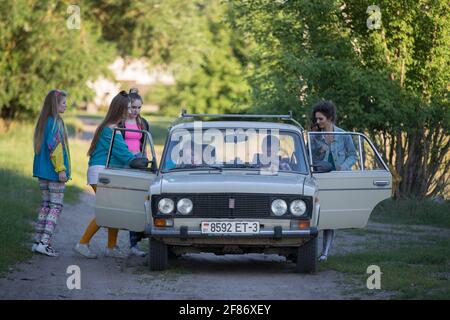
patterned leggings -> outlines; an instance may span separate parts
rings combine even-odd
[[[45,244],[49,244],[53,235],[57,222],[62,210],[65,186],[65,182],[57,182],[39,179],[39,183],[42,196],[42,202],[35,228],[36,232],[34,237],[36,242],[40,241]]]

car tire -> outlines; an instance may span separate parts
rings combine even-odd
[[[173,246],[169,246],[171,247],[168,247],[168,257],[169,261],[172,260],[176,260],[178,257],[179,256],[175,254],[173,250]]]
[[[297,261],[297,254],[290,254],[285,258],[288,260],[294,263],[298,262]]]
[[[296,272],[301,273],[317,273],[317,257],[318,237],[315,237],[309,241],[298,248],[297,258],[296,265]]]
[[[150,238],[149,241],[149,255],[148,253],[149,261],[149,267],[151,271],[161,271],[166,269],[168,265],[168,250],[167,246],[164,242],[160,241]]]

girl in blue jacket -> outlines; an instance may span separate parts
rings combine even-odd
[[[87,176],[88,182],[96,193],[99,173],[106,166],[107,158],[114,128],[127,117],[128,110],[131,102],[129,96],[125,91],[122,91],[113,98],[108,111],[104,119],[96,130],[88,152],[89,160],[89,164]],[[123,167],[136,157],[129,150],[120,132],[116,130],[116,134],[111,154],[109,165]],[[89,243],[91,239],[97,232],[100,228],[97,224],[94,217],[84,232],[81,239],[74,248],[75,252],[87,258],[97,258],[97,255],[90,250]],[[126,254],[121,251],[116,244],[119,229],[113,228],[108,228],[108,242],[105,255],[110,257],[125,258]]]
[[[59,217],[62,211],[65,186],[66,181],[70,178],[70,157],[67,131],[61,115],[66,109],[66,93],[61,90],[51,90],[46,97],[39,117],[35,128],[34,137],[34,151],[33,176],[38,178],[39,183],[42,196],[42,202],[35,228],[34,243],[32,247],[32,251],[44,254],[50,256],[57,256],[58,254],[51,244],[52,237]]]

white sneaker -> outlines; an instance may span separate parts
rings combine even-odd
[[[319,258],[318,260],[322,262],[328,261],[327,260],[327,256],[322,254]]]
[[[122,258],[123,259],[127,257],[127,255],[120,250],[118,246],[114,246],[114,247],[110,249],[111,248],[106,248],[105,252],[105,256],[110,257],[118,258]]]
[[[141,257],[145,257],[146,255],[146,253],[144,251],[140,250],[138,246],[133,246],[135,247],[131,247],[130,252],[131,254]]]
[[[44,244],[41,242],[38,243],[35,249],[35,253],[36,252],[49,256],[55,257],[59,256],[59,253],[48,244]]]
[[[93,259],[97,258],[97,255],[91,251],[88,244],[83,244],[77,243],[75,247],[73,249],[74,251],[84,257],[89,259]]]

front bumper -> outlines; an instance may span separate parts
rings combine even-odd
[[[191,238],[214,238],[218,237],[227,238],[244,238],[248,239],[255,238],[255,239],[262,238],[284,239],[287,238],[307,238],[316,237],[318,234],[318,229],[315,227],[311,227],[307,229],[299,230],[284,230],[280,227],[276,227],[272,230],[263,230],[256,234],[204,234],[199,230],[190,230],[186,227],[181,227],[180,229],[166,228],[156,228],[149,226],[147,226],[144,231],[147,235],[157,237],[168,237],[184,239]]]

